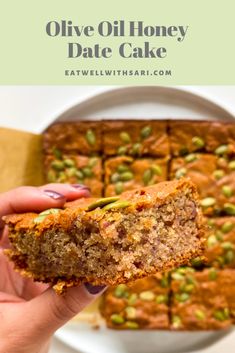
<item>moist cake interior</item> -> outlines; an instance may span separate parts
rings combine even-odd
[[[170,268],[175,266],[185,258],[192,257],[200,242],[198,231],[196,204],[192,200],[191,190],[185,189],[176,196],[169,197],[165,204],[147,209],[141,208],[135,213],[129,213],[122,209],[110,212],[106,219],[95,223],[82,219],[78,216],[73,222],[69,232],[65,231],[61,228],[48,230],[43,233],[40,243],[35,238],[35,234],[18,235],[17,249],[25,255],[22,262],[30,272],[32,271],[35,275],[58,279],[69,278],[81,278],[89,276],[94,279],[105,278],[111,283],[117,281],[121,278],[131,279],[141,275],[141,273],[153,273],[154,269]],[[133,232],[133,223],[135,227]]]

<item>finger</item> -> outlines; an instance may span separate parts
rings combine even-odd
[[[90,196],[90,190],[87,186],[79,184],[66,184],[50,183],[52,184],[47,184],[40,187],[38,188],[41,190],[52,190],[61,194],[65,195],[67,201],[72,201],[77,199],[80,197],[86,197]]]
[[[24,281],[24,286],[22,291],[19,295],[27,301],[28,301],[32,299],[42,293],[47,289],[49,288],[49,285],[44,283],[35,282],[31,279],[29,278],[25,278]]]
[[[50,288],[37,297],[26,303],[25,304],[27,307],[25,311],[30,318],[34,318],[32,326],[35,330],[34,334],[49,335],[53,334],[56,330],[81,311],[95,299],[105,290],[105,286],[93,286],[88,284],[77,287],[69,288],[64,296],[56,294],[52,288]]]
[[[3,230],[2,235],[0,232],[0,250],[2,249],[6,249],[10,248],[10,242],[8,236],[8,230],[6,226]]]
[[[48,208],[56,208],[62,207],[65,202],[76,199],[81,197],[85,197],[89,196],[89,189],[81,185],[59,184],[48,184],[41,187],[20,187],[0,195],[0,228],[3,227],[2,216],[13,213],[27,212],[32,211],[39,212]]]
[[[0,302],[1,304],[6,303],[20,303],[24,302],[24,299],[23,299],[18,296],[16,296],[12,294],[10,294],[3,292],[0,291]]]

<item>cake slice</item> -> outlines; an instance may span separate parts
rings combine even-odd
[[[100,304],[100,312],[104,319],[108,328],[117,329],[135,329],[170,329],[169,314],[170,286],[169,279],[169,273],[164,274],[158,274],[134,281],[129,284],[120,284],[117,286],[111,286],[105,291]]]
[[[120,194],[125,191],[132,190],[145,186],[153,185],[159,182],[167,180],[168,158],[141,158],[135,159],[129,156],[120,156],[112,158],[106,160],[104,166],[105,196],[115,196]]]
[[[89,282],[95,285],[113,285],[130,281],[173,268],[186,263],[191,259],[201,254],[204,242],[204,235],[200,210],[198,206],[198,196],[194,185],[187,179],[182,179],[178,181],[165,182],[123,193],[119,196],[99,199],[82,199],[66,204],[64,209],[50,209],[39,214],[33,213],[9,215],[3,218],[9,228],[9,238],[13,248],[5,251],[20,272],[31,277],[35,280],[53,284],[56,291],[60,293],[67,287],[73,286],[85,282]]]
[[[234,270],[217,270],[214,268],[205,269],[201,271],[195,271],[194,269],[185,267],[187,268],[179,268],[171,274],[171,291],[172,291],[170,307],[171,315],[171,329],[176,330],[185,330],[189,331],[196,330],[213,330],[224,329],[232,325],[232,321],[234,296],[233,291],[235,281],[234,278]]]
[[[69,153],[60,153],[57,149],[56,153],[58,154],[45,155],[44,160],[45,176],[46,182],[53,183],[61,183],[80,184],[85,185],[89,188],[91,192],[94,197],[101,197],[103,189],[102,174],[102,159],[99,157],[92,157]]]

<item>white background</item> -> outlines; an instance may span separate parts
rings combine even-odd
[[[113,86],[15,86],[0,86],[0,126],[4,127],[8,127],[35,132],[40,132],[42,127],[45,126],[64,110],[94,94],[109,90]],[[219,104],[231,112],[235,117],[235,86],[181,86],[181,88],[186,89],[199,94]],[[199,352],[222,353],[220,352],[233,353],[235,350],[235,334],[232,334],[214,346]],[[75,351],[66,347],[54,338],[50,353],[71,353]]]

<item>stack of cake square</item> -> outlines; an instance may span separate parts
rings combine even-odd
[[[123,329],[147,329],[202,330],[226,328],[235,321],[235,302],[233,294],[235,290],[235,124],[204,121],[122,120],[89,121],[58,123],[50,126],[44,134],[43,150],[44,148],[45,182],[79,183],[87,185],[94,196],[113,196],[132,189],[166,180],[178,179],[187,176],[197,185],[206,224],[207,248],[205,254],[207,261],[203,263],[200,259],[194,259],[191,267],[181,268],[171,273],[153,276],[128,285],[121,285],[107,290],[103,297],[101,312],[110,328]]]
[[[121,122],[108,121],[104,122],[87,122],[65,123],[52,125],[44,134],[44,144],[46,180],[49,182],[60,182],[81,183],[90,187],[92,195],[97,196],[105,195],[110,196],[119,194],[123,191],[133,189],[140,186],[149,185],[162,181],[167,180],[167,164],[169,156],[169,140],[167,134],[167,123],[155,121],[135,121]]]

